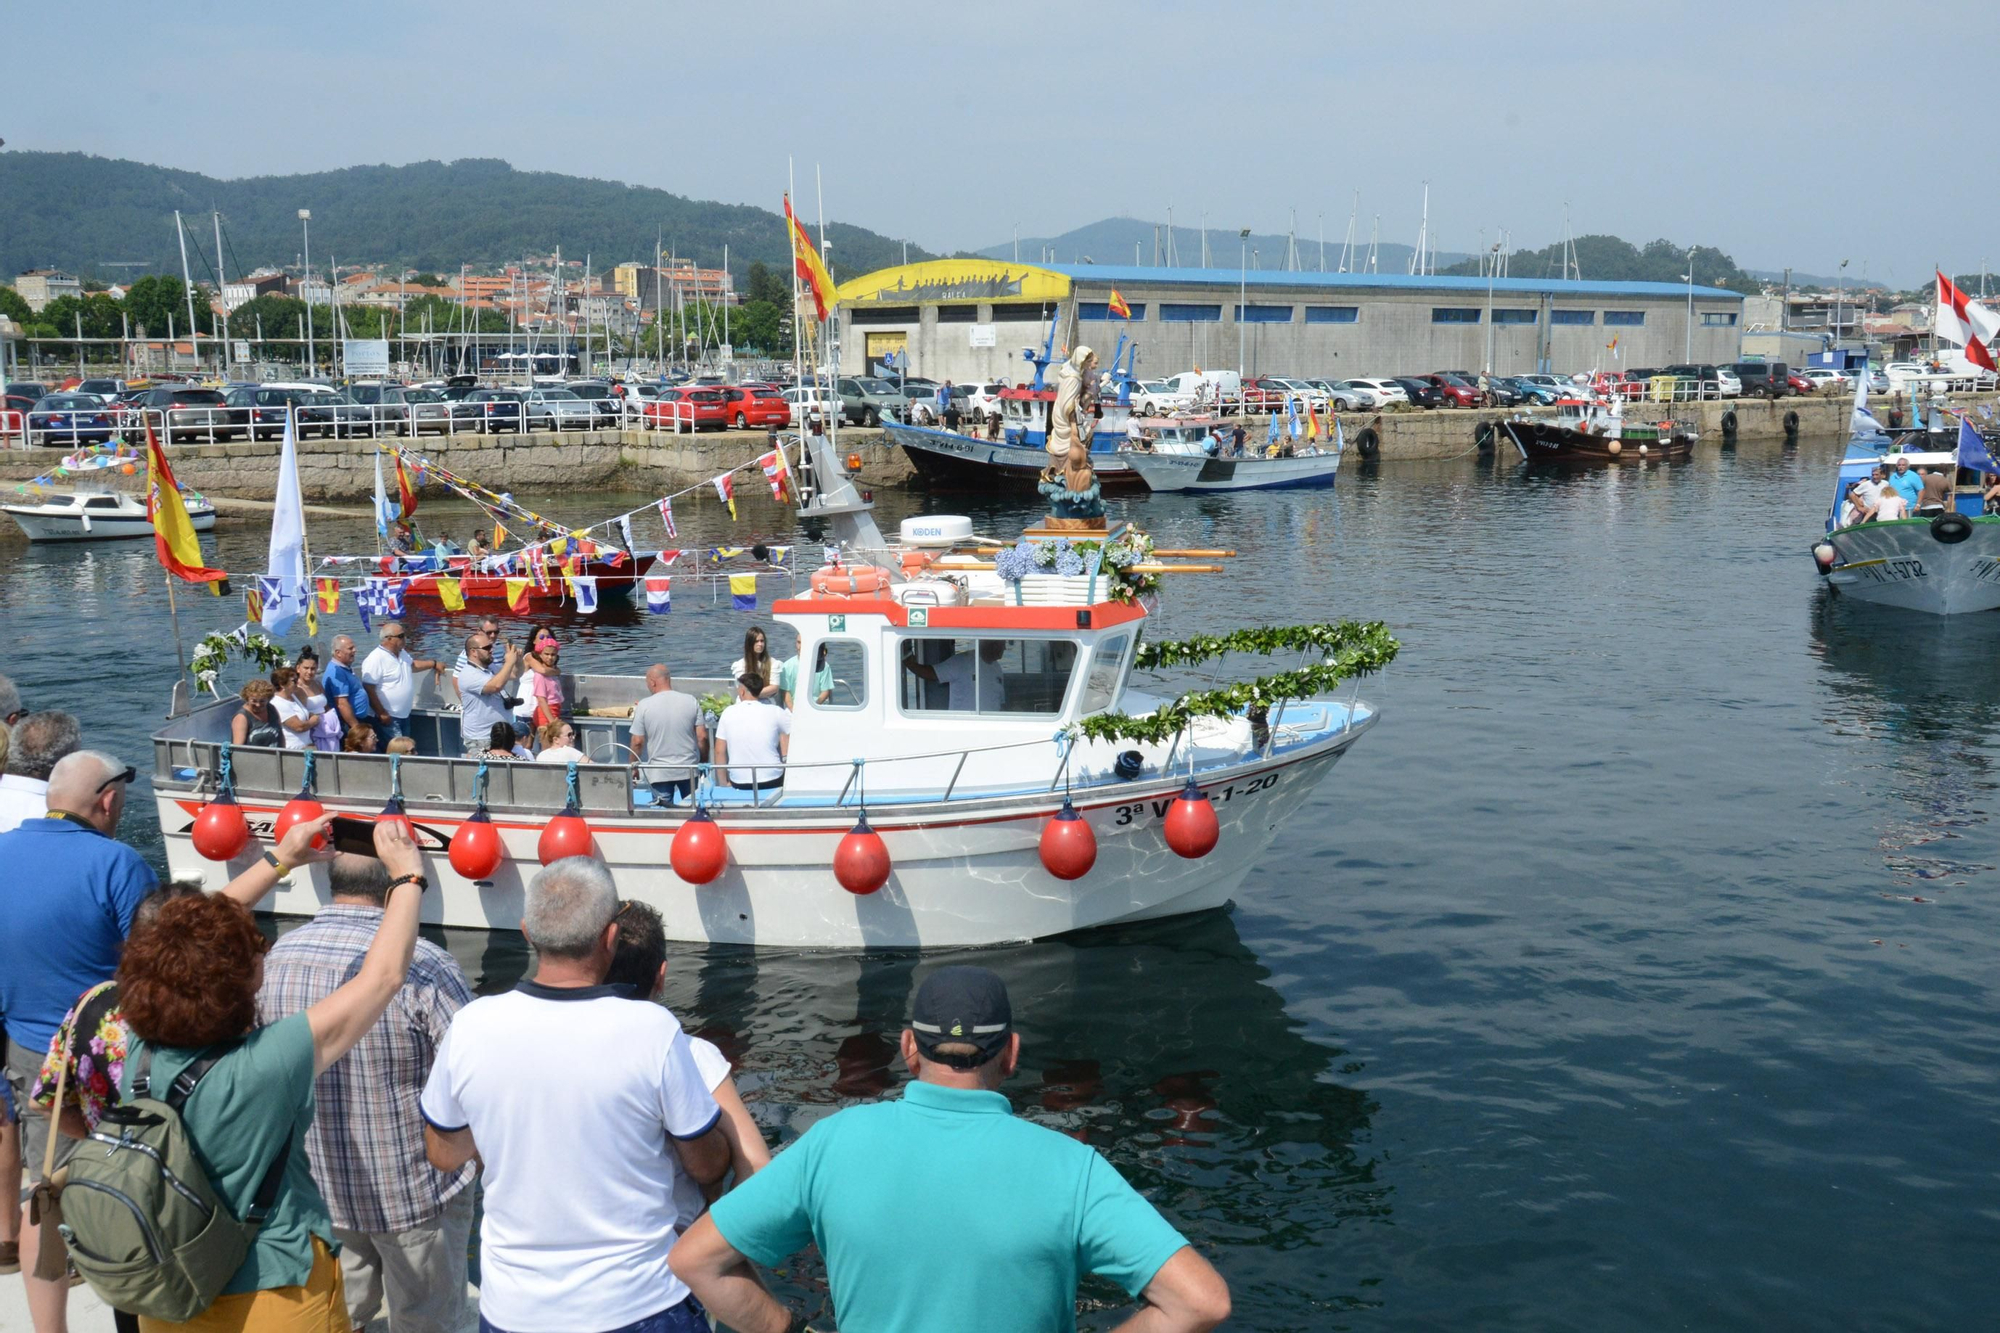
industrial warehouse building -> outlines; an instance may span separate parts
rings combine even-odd
[[[1142,379],[1194,369],[1241,369],[1245,374],[1345,378],[1485,369],[1490,337],[1493,370],[1501,374],[1657,367],[1686,362],[1723,364],[1739,360],[1743,296],[1723,289],[1660,283],[1496,278],[1461,277],[1083,265],[1032,265],[985,259],[951,259],[890,268],[850,280],[837,288],[841,372],[878,372],[892,353],[907,353],[907,372],[939,380],[1020,382],[1029,375],[1021,349],[1042,346],[1054,317],[1057,348],[1091,345],[1107,366],[1121,332],[1138,341]],[[1110,312],[1114,290],[1130,310],[1129,320]]]

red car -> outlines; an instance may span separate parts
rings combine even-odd
[[[1292,396],[1292,390],[1267,376],[1243,381],[1242,390],[1242,400],[1245,411],[1268,412],[1282,412],[1288,397]]]
[[[728,407],[721,388],[701,386],[662,389],[657,398],[645,401],[643,408],[644,419],[650,425],[671,429],[685,424],[697,430],[708,428],[723,430],[729,422]]]
[[[1811,382],[1795,371],[1788,371],[1787,382],[1794,394],[1801,395],[1813,395],[1816,391],[1816,386]]]
[[[1450,373],[1437,373],[1424,377],[1425,381],[1437,389],[1444,398],[1446,407],[1476,407],[1480,405],[1480,392],[1475,384],[1469,383]]]
[[[721,391],[724,396],[728,423],[737,429],[772,427],[784,428],[791,424],[790,407],[777,387],[763,384],[723,386]]]

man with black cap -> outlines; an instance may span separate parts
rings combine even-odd
[[[1077,1281],[1087,1271],[1107,1276],[1145,1303],[1121,1328],[1132,1333],[1200,1333],[1227,1318],[1231,1302],[1225,1281],[1095,1150],[1064,1135],[1016,1118],[1000,1088],[1016,1070],[1021,1049],[1004,983],[985,967],[947,966],[933,971],[919,988],[900,1050],[913,1079],[900,1100],[852,1107],[819,1122],[764,1169],[721,1198],[670,1251],[670,1266],[717,1318],[740,1333],[784,1333],[804,1327],[757,1282],[749,1261],[773,1267],[812,1241],[822,1250],[838,1327],[893,1333],[942,1329],[978,1333],[1074,1330]]]

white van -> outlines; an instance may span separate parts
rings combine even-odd
[[[1222,370],[1218,371],[1188,371],[1169,377],[1166,382],[1172,392],[1191,396],[1197,404],[1210,404],[1240,400],[1242,393],[1241,377],[1237,371]]]

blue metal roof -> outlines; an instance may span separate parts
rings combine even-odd
[[[1324,288],[1330,291],[1409,290],[1443,293],[1486,293],[1489,281],[1484,277],[1376,273],[1252,270],[1246,273],[1224,268],[1176,268],[1086,264],[1078,265],[1047,264],[1038,266],[1077,280],[1117,284],[1170,284],[1236,290],[1240,282],[1247,287]],[[1574,296],[1631,296],[1687,298],[1690,289],[1684,284],[1654,282],[1569,280],[1504,277],[1491,280],[1494,294]],[[1692,292],[1697,298],[1743,300],[1742,293],[1696,285]]]

